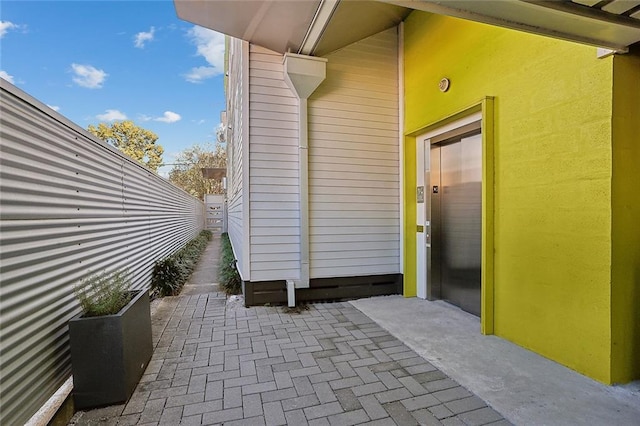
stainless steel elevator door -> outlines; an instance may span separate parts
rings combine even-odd
[[[432,250],[432,279],[441,281],[433,283],[440,286],[440,298],[449,302],[474,315],[480,315],[481,284],[481,219],[482,141],[481,134],[476,134],[451,143],[445,143],[431,147],[432,169],[432,181],[434,186],[432,190],[432,225],[433,229]]]

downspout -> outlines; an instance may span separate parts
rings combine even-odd
[[[295,93],[299,100],[299,146],[298,150],[299,160],[299,200],[300,222],[300,273],[299,280],[287,280],[288,305],[291,307],[295,306],[295,288],[309,288],[310,273],[309,258],[309,198],[308,175],[308,112],[307,108],[308,98],[322,82],[326,76],[326,65],[327,59],[291,53],[285,53],[284,58],[284,79],[289,88]]]

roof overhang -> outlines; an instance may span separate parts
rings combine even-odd
[[[591,45],[626,53],[629,46],[640,41],[640,1],[636,0],[546,0],[451,0],[439,1],[417,0],[388,0],[393,4],[438,14],[446,15],[552,37]]]
[[[551,1],[523,0],[295,0],[174,0],[179,18],[262,46],[281,53],[289,52],[316,55],[323,55],[396,25],[407,17],[412,10],[419,10],[476,21],[606,48],[621,52],[627,51],[629,45],[640,42],[640,0],[555,0]]]
[[[374,34],[397,25],[412,11],[408,8],[382,2],[354,0],[225,0],[174,0],[177,13],[180,18],[193,23],[270,49],[280,53],[288,52],[319,56],[333,51]]]

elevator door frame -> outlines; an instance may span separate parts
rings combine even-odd
[[[477,112],[428,132],[416,136],[417,160],[417,187],[422,189],[423,201],[418,200],[417,207],[417,270],[417,297],[429,300],[440,300],[440,288],[430,276],[433,269],[431,263],[431,237],[432,233],[431,224],[432,213],[430,208],[431,196],[431,180],[430,173],[431,167],[430,150],[431,144],[437,144],[458,135],[466,134],[475,129],[481,130],[483,116],[482,112]],[[483,160],[483,183],[485,175],[485,165]],[[483,135],[483,154],[485,150],[484,142],[485,138]],[[483,260],[481,269],[485,266]],[[483,204],[483,212],[485,207]]]
[[[408,162],[408,176],[414,176],[411,183],[417,182],[418,189],[424,187],[425,169],[424,140],[469,123],[481,119],[482,141],[482,231],[481,290],[481,315],[480,320],[481,334],[494,334],[495,309],[494,304],[495,270],[494,261],[494,215],[494,183],[495,165],[494,152],[496,116],[495,111],[495,97],[485,96],[478,101],[448,115],[443,115],[435,121],[428,122],[423,126],[407,133],[405,137],[414,142],[415,166]],[[424,203],[417,203],[414,212],[407,211],[405,227],[406,253],[413,251],[416,255],[412,261],[407,258],[405,272],[409,288],[414,283],[417,297],[427,299],[427,280],[426,276],[427,262],[424,226],[425,222]],[[416,200],[416,187],[413,186],[414,194],[406,193],[407,200]],[[415,239],[407,238],[413,227]],[[412,208],[407,204],[407,209]]]

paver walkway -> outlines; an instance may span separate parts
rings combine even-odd
[[[300,313],[284,313],[282,307],[243,307],[240,301],[227,300],[214,284],[202,282],[203,274],[195,274],[201,279],[186,288],[180,296],[163,299],[154,316],[154,340],[157,344],[152,360],[134,394],[127,404],[89,412],[74,420],[75,425],[105,424],[224,425],[348,425],[359,424],[392,425],[505,425],[509,423],[482,401],[445,375],[348,303],[313,304]],[[202,263],[208,267],[217,261],[218,250],[216,238],[209,247]]]

